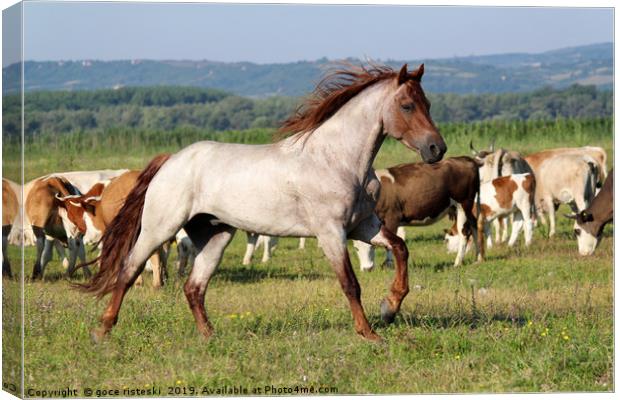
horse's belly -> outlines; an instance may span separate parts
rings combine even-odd
[[[274,236],[310,236],[311,232],[305,221],[300,214],[297,201],[293,199],[283,199],[275,194],[270,196],[263,192],[259,194],[255,192],[253,196],[237,191],[229,190],[221,193],[211,193],[203,208],[202,212],[214,215],[219,220],[227,224],[247,231]]]

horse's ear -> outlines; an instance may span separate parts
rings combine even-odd
[[[409,74],[410,78],[419,81],[421,81],[421,79],[424,73],[424,64],[422,63],[418,68]]]
[[[399,72],[398,79],[398,85],[402,85],[404,83],[409,79],[407,69],[407,64],[404,64],[400,70]]]

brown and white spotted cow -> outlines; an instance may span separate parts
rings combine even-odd
[[[502,148],[495,150],[492,143],[488,150],[475,150],[470,140],[470,148],[475,159],[482,164],[479,171],[480,177],[482,183],[489,182],[501,176],[505,176],[524,173],[534,173],[530,167],[519,152],[507,150]],[[512,222],[512,213],[510,217],[497,218],[492,222],[495,232],[495,243],[505,243],[508,239],[508,227]],[[489,238],[487,242],[487,247],[492,247],[492,242]]]
[[[534,210],[534,199],[536,187],[536,182],[533,174],[527,173],[500,177],[480,185],[480,216],[478,229],[483,231],[478,233],[481,237],[483,233],[489,242],[490,236],[490,225],[493,220],[513,214],[514,218],[511,234],[508,245],[513,246],[516,242],[521,229],[524,229],[525,245],[529,246],[532,239],[532,222],[531,215]],[[449,253],[458,250],[460,245],[456,232],[456,225],[455,223],[445,236]],[[484,249],[481,245],[481,254],[484,258]],[[474,215],[479,216],[474,208]]]
[[[575,219],[574,228],[574,232],[577,239],[579,253],[583,256],[587,256],[593,254],[600,241],[603,230],[606,224],[613,221],[613,168],[606,179],[601,190],[596,196],[588,208],[580,211],[575,209],[576,213],[567,217]]]
[[[3,257],[2,272],[3,276],[12,277],[10,262],[7,254],[8,246],[8,236],[12,225],[19,211],[19,185],[6,179],[2,179],[2,251]]]
[[[135,186],[137,179],[142,171],[130,170],[104,184],[99,183],[89,190],[86,195],[59,197],[67,211],[67,216],[83,235],[85,242],[98,243],[106,229],[114,219],[123,205],[127,196]],[[151,258],[151,265],[153,269],[153,287],[162,287],[164,278],[162,270],[166,258],[163,249],[160,248]],[[74,270],[70,270],[71,275]]]
[[[69,196],[80,195],[79,190],[67,180],[61,177],[45,177],[36,180],[31,184],[25,202],[25,218],[31,226],[36,239],[37,254],[32,274],[32,279],[43,278],[44,269],[51,257],[52,247],[55,239],[67,244],[69,251],[69,269],[74,266],[78,255],[83,259],[83,244],[77,228],[69,222],[63,202],[58,200],[59,196]],[[84,272],[89,274],[88,269]]]
[[[381,183],[381,189],[375,212],[389,230],[396,233],[400,226],[423,226],[432,224],[443,218],[451,207],[456,207],[456,224],[458,228],[459,250],[454,263],[455,267],[462,263],[468,238],[472,233],[476,236],[476,220],[472,211],[475,207],[475,199],[480,186],[477,163],[471,157],[454,157],[432,164],[416,163],[400,165],[375,172]],[[367,270],[374,268],[374,254],[371,247],[361,242],[353,242],[359,254],[361,269]],[[388,252],[388,263],[392,260]]]

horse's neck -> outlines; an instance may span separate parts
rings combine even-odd
[[[312,133],[305,141],[306,150],[323,157],[322,161],[327,162],[340,170],[354,175],[360,180],[364,180],[385,137],[382,124],[382,114],[383,104],[389,89],[387,82],[381,82],[363,91],[347,103]]]

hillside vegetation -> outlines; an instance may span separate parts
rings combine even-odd
[[[108,90],[66,92],[27,92],[25,99],[25,133],[27,137],[46,135],[62,135],[79,132],[90,134],[109,133],[119,129],[130,129],[160,131],[183,129],[195,129],[211,131],[241,130],[259,128],[275,128],[299,105],[301,98],[275,97],[263,99],[250,99],[217,90],[186,87],[151,87]],[[515,93],[472,95],[436,94],[429,92],[434,120],[440,123],[488,120],[553,120],[559,118],[592,118],[611,117],[613,108],[612,92],[600,90],[593,86],[575,85],[564,89],[544,88],[530,93]],[[14,136],[18,134],[21,120],[20,108],[21,100],[17,95],[4,97],[3,108],[3,127],[5,135]]]
[[[174,85],[217,88],[239,95],[261,97],[277,95],[290,96],[300,96],[310,91],[327,70],[338,64],[335,60],[321,59],[314,61],[302,61],[278,64],[258,64],[247,62],[228,63],[205,60],[130,60],[108,61],[85,60],[69,61],[25,62],[25,90],[87,90],[128,86]],[[411,67],[424,62],[427,68],[425,82],[428,90],[437,93],[497,93],[531,91],[546,85],[557,87],[566,87],[575,83],[596,85],[600,87],[611,88],[613,80],[613,42],[561,49],[535,54],[519,53],[439,59],[386,60],[387,64],[399,69],[407,61]],[[4,93],[16,92],[20,87],[20,64],[14,64],[3,69]],[[356,59],[347,59],[351,63],[359,65],[363,61]]]

